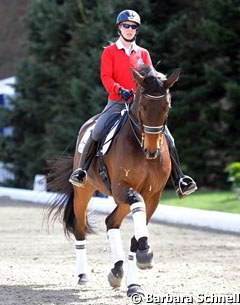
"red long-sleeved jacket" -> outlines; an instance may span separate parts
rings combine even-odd
[[[133,51],[129,56],[126,54],[124,49],[119,49],[115,43],[105,48],[102,54],[101,63],[101,79],[104,86],[109,95],[108,99],[118,101],[122,101],[118,93],[120,87],[125,89],[132,90],[130,89],[136,90],[136,85],[134,81],[132,73],[130,69],[131,68],[139,69],[141,65],[153,65],[148,51],[145,49],[136,45],[135,46]]]

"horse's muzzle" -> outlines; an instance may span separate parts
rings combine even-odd
[[[147,149],[144,149],[144,151],[146,158],[150,160],[151,159],[155,159],[159,156],[161,152],[160,148],[157,148],[157,150],[152,152]]]

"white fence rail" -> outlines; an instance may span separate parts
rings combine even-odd
[[[225,213],[214,211],[210,211],[180,207],[167,206],[159,205],[152,218],[153,221],[159,221],[159,222],[177,225],[185,225],[199,228],[212,229],[225,232],[240,234],[240,214]],[[46,204],[52,196],[56,196],[57,194],[48,192],[44,192],[10,188],[0,187],[0,197],[6,197],[15,200],[29,201],[35,203]],[[112,198],[105,198],[93,197],[89,207],[103,213],[109,213],[115,208],[115,204]]]

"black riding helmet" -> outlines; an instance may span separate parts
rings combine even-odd
[[[123,10],[125,11],[121,11],[118,15],[116,21],[117,26],[119,26],[119,24],[125,21],[130,21],[135,22],[139,27],[141,23],[141,21],[140,16],[135,11],[131,10]],[[123,39],[129,42],[133,42],[136,38],[136,34],[131,40],[125,38],[122,34],[120,30],[121,29],[118,29],[118,33],[123,37]],[[137,35],[137,32],[136,33]]]
[[[123,10],[125,11],[121,11],[118,15],[116,20],[116,24],[118,25],[122,22],[126,21],[130,21],[134,22],[138,24],[139,27],[141,23],[141,21],[140,16],[135,11],[131,10]]]

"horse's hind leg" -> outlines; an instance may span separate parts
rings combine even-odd
[[[144,292],[139,283],[138,274],[138,270],[136,257],[136,253],[138,249],[139,245],[139,244],[135,237],[133,236],[131,240],[130,251],[129,250],[128,261],[127,276],[126,280],[127,288],[127,296],[130,297],[135,294],[144,295]]]
[[[120,228],[122,221],[125,217],[130,211],[128,205],[124,204],[119,204],[114,210],[106,219],[107,233],[111,251],[112,259],[114,266],[111,270],[108,276],[108,280],[110,285],[115,288],[120,287],[124,273],[123,268],[123,263],[125,259],[125,256],[122,244],[121,236],[119,227]]]
[[[74,204],[75,224],[75,228],[74,233],[75,237],[76,265],[76,273],[79,278],[78,284],[85,284],[88,280],[89,274],[89,270],[87,262],[86,246],[86,242],[87,218],[87,208],[89,201],[93,194],[95,190],[91,185],[87,182],[84,188],[74,187]]]

